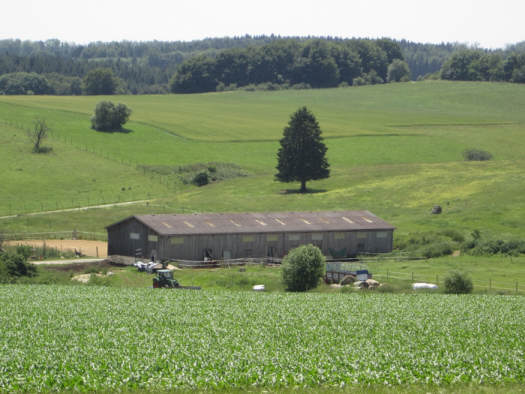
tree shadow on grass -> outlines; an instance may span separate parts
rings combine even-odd
[[[280,190],[279,193],[282,194],[311,194],[324,193],[328,191],[325,189],[315,189],[307,188],[305,192],[301,192],[300,189],[288,189]]]
[[[122,129],[114,130],[103,130],[93,129],[96,131],[102,133],[111,133],[109,134],[118,133],[127,134],[133,132],[133,130],[124,128],[120,128]]]
[[[34,148],[33,147],[32,153],[43,154],[47,154],[52,152],[54,148],[46,146],[40,146],[42,147]]]

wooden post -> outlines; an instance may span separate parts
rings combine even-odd
[[[99,257],[99,253],[98,246],[96,246],[96,257],[98,258]]]

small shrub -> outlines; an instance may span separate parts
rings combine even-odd
[[[91,118],[92,128],[99,131],[115,131],[122,130],[122,126],[128,121],[131,111],[126,105],[120,103],[116,105],[109,101],[102,101],[97,104],[93,117]]]
[[[492,154],[486,151],[474,149],[468,149],[464,151],[463,152],[463,156],[466,161],[484,161],[491,160],[492,158]]]
[[[426,258],[433,258],[453,254],[453,249],[452,245],[448,242],[437,242],[439,243],[434,243],[427,246],[421,249],[422,255]]]
[[[352,84],[354,86],[362,86],[367,84],[367,82],[364,78],[360,76],[353,79]]]
[[[32,264],[27,262],[27,259],[23,255],[16,253],[7,252],[5,253],[0,253],[0,283],[9,283],[15,281],[18,277],[27,276],[34,276],[36,273],[36,267]]]
[[[460,243],[465,241],[465,238],[463,234],[456,230],[450,229],[446,229],[448,230],[443,230],[439,233],[449,238],[455,242],[459,242]]]
[[[300,90],[311,89],[311,85],[307,83],[301,82],[302,83],[298,83],[291,86],[291,89],[298,90]]]
[[[447,276],[444,281],[445,293],[450,294],[467,294],[472,292],[473,288],[472,280],[465,274],[459,272],[453,271]]]
[[[465,243],[463,247],[466,252],[473,255],[494,255],[498,254],[509,255],[517,255],[525,253],[525,241],[519,240],[505,240],[498,239],[494,240],[472,240]]]
[[[287,256],[283,259],[282,266],[282,279],[288,291],[306,291],[317,287],[320,279],[324,274],[325,268],[325,258],[319,248],[310,244],[301,246],[290,251]]]
[[[406,236],[397,236],[395,240],[396,249],[402,250],[410,253],[415,256],[428,258],[444,256],[452,254],[455,249],[459,249],[464,239],[462,234],[454,230],[445,230],[438,232],[433,232],[413,233]]]
[[[193,184],[197,186],[203,186],[209,183],[209,177],[207,173],[208,172],[201,172],[197,174],[196,174],[192,181]]]
[[[26,260],[30,258],[31,257],[33,253],[33,249],[31,246],[27,245],[17,245],[15,251],[16,249],[16,253],[23,256]]]

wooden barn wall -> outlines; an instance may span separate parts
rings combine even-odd
[[[131,219],[108,229],[108,255],[114,255],[135,256],[137,249],[141,249],[140,253],[142,257],[149,259],[154,255],[158,258],[157,246],[157,242],[151,242],[151,239],[155,239],[156,233],[148,227],[135,219]]]
[[[392,243],[393,231],[389,230],[385,231],[369,230],[365,231],[327,232],[313,233],[309,232],[285,233],[229,234],[164,236],[158,238],[158,242],[154,245],[157,251],[157,258],[165,259],[204,260],[205,250],[209,250],[210,256],[215,259],[219,259],[251,257],[264,257],[269,256],[282,257],[295,247],[305,244],[311,243],[319,247],[326,256],[342,257],[351,256],[361,252],[372,253],[388,252],[392,250]],[[149,250],[153,250],[151,244]]]

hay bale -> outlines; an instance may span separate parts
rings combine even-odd
[[[366,282],[367,283],[369,288],[375,288],[379,287],[380,283],[377,281],[373,279],[367,279]]]
[[[358,288],[361,289],[368,288],[369,286],[367,282],[365,281],[357,281],[353,283],[353,286]]]
[[[344,276],[342,280],[341,280],[339,284],[343,286],[348,285],[349,285],[353,284],[356,280],[356,276],[354,275],[348,275]]]

